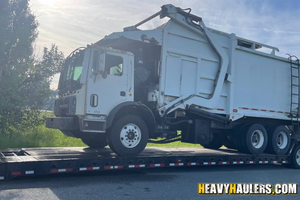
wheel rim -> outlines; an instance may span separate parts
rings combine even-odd
[[[262,132],[263,131],[257,130],[255,130],[251,135],[251,143],[254,148],[258,149],[262,147],[264,142],[264,136]]]
[[[288,137],[286,133],[284,132],[279,132],[276,139],[277,146],[281,149],[287,148],[286,147],[288,143]]]
[[[300,149],[299,149],[296,154],[296,161],[299,166],[300,164]]]
[[[120,140],[123,145],[127,148],[133,148],[137,146],[140,143],[141,139],[141,132],[140,128],[136,125],[132,123],[125,125],[122,129],[120,133]]]

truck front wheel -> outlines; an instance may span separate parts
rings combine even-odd
[[[142,152],[145,148],[147,144],[149,136],[148,128],[145,122],[140,117],[133,115],[126,115],[117,120],[112,126],[109,132],[108,137],[109,141],[109,145],[112,150],[119,155],[124,156],[133,156],[137,155]]]

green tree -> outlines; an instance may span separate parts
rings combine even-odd
[[[37,27],[38,23],[29,6],[28,0],[1,0],[0,3],[0,133],[8,132],[11,133],[18,128],[15,128],[27,120],[31,123],[36,120],[28,120],[29,116],[32,119],[38,118],[38,110],[49,97],[51,95],[50,84],[53,75],[58,72],[64,62],[64,57],[63,53],[59,51],[57,46],[53,44],[50,49],[44,48],[42,60],[35,60],[33,56],[33,44],[38,35]]]
[[[49,49],[45,47],[43,52],[43,56],[41,60],[36,60],[31,64],[27,73],[28,75],[22,84],[22,88],[25,94],[24,98],[26,98],[27,102],[27,108],[31,110],[44,108],[44,103],[51,97],[52,91],[50,88],[50,84],[54,75],[59,72],[64,63],[64,56],[62,52],[58,48],[55,44],[52,44],[51,48]]]
[[[32,61],[32,56],[33,49],[32,45],[38,35],[37,28],[38,24],[28,5],[28,0],[1,0],[0,3],[0,73],[0,117],[2,131],[5,124],[9,123],[13,118],[9,116],[20,117],[20,115],[16,115],[16,112],[22,108],[27,101],[19,95],[22,94],[22,87],[20,87],[27,77],[28,66]]]

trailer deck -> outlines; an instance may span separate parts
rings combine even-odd
[[[290,163],[290,156],[281,156],[269,154],[264,154],[257,156],[246,154],[242,154],[234,150],[226,149],[213,150],[201,148],[179,147],[147,147],[143,153],[135,157],[121,157],[112,152],[109,148],[99,149],[95,149],[80,147],[70,147],[68,148],[27,148],[7,149],[0,152],[0,180],[8,180],[20,176],[26,176],[65,173],[75,173],[85,171],[98,171],[141,168],[170,167],[189,166],[220,165],[276,164],[285,164]]]

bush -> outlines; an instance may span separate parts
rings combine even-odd
[[[16,126],[11,127],[9,132],[5,134],[1,134],[0,141],[0,149],[11,148],[39,147],[64,147],[81,146],[85,146],[80,139],[68,137],[64,135],[59,130],[46,128],[45,125],[45,118],[53,116],[53,112],[42,112],[39,116],[39,120],[41,123],[37,125],[33,124],[30,127],[28,124],[29,119],[24,119],[21,123]]]

